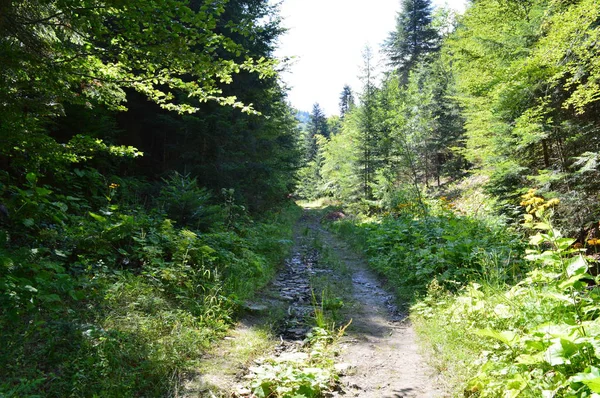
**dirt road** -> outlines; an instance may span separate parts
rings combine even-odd
[[[352,273],[352,293],[355,303],[352,314],[353,323],[340,342],[340,362],[350,365],[346,375],[341,378],[342,390],[337,396],[354,396],[364,398],[413,397],[444,397],[442,391],[436,387],[436,381],[432,371],[425,363],[419,352],[414,332],[406,315],[398,311],[390,294],[384,290],[377,278],[369,269],[364,259],[349,249],[347,245],[336,237],[313,222],[311,226],[319,231],[325,244],[338,255]]]
[[[352,318],[352,323],[338,343],[336,366],[341,372],[339,384],[327,397],[393,398],[406,397],[420,397],[425,398],[444,397],[443,392],[436,387],[436,378],[419,353],[414,332],[406,315],[397,309],[392,296],[369,269],[365,260],[340,239],[321,225],[321,214],[316,210],[306,209],[295,229],[295,242],[292,253],[274,282],[248,306],[250,311],[222,344],[217,347],[198,372],[187,384],[181,397],[252,397],[251,393],[244,385],[243,377],[256,358],[275,357],[302,349],[304,335],[310,330],[311,292],[319,292],[325,279],[326,289],[346,303],[341,313],[343,323]],[[273,313],[280,313],[274,326]],[[269,338],[259,337],[268,329]]]

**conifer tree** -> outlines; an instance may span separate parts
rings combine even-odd
[[[317,134],[327,138],[329,137],[329,128],[327,122],[327,118],[324,112],[318,103],[314,103],[312,111],[310,115],[310,121],[308,126],[307,139],[307,158],[309,161],[314,160],[317,153]]]
[[[359,132],[358,143],[361,153],[358,163],[361,169],[363,191],[365,199],[372,199],[372,184],[375,173],[375,164],[376,150],[378,138],[375,127],[375,116],[377,104],[376,99],[377,88],[375,82],[375,72],[374,57],[371,48],[367,46],[363,53],[363,66],[361,79],[363,83],[363,90],[360,98],[361,106],[358,113],[358,130]]]
[[[343,119],[345,115],[349,112],[351,108],[355,106],[354,95],[350,86],[348,85],[344,85],[342,92],[340,96],[340,104],[339,102],[340,110],[340,117]]]
[[[327,142],[330,134],[327,117],[318,103],[314,103],[309,122],[304,132],[305,146],[305,157],[303,167],[298,172],[299,183],[296,190],[297,194],[304,198],[311,199],[317,198],[320,192],[322,181],[321,170],[323,162],[323,148]]]
[[[400,73],[403,83],[406,83],[409,72],[418,61],[422,57],[433,52],[437,51],[439,38],[435,29],[431,27],[432,17],[431,13],[432,9],[431,0],[401,0],[401,10],[396,19],[396,30],[390,33],[388,38],[384,44],[384,50],[388,57],[392,66]]]

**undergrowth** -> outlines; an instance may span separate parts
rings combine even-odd
[[[110,183],[97,207],[91,200],[61,195],[38,183],[36,175],[27,175],[28,185],[24,188],[13,187],[11,208],[19,209],[19,213],[11,215],[11,225],[0,224],[0,328],[2,339],[0,346],[0,397],[34,397],[97,396],[102,397],[167,396],[176,390],[184,372],[197,366],[203,352],[231,326],[238,305],[269,281],[291,245],[291,228],[300,211],[295,205],[262,216],[261,220],[253,222],[245,215],[243,208],[231,202],[221,205],[208,203],[208,194],[186,176],[175,176],[158,199],[165,202],[164,212],[156,206],[150,210],[116,201],[120,184]],[[184,187],[180,191],[169,187],[176,183]],[[171,222],[170,211],[181,223]]]
[[[246,377],[249,381],[248,385],[254,396],[261,398],[271,397],[276,398],[305,398],[322,397],[324,392],[331,390],[338,378],[333,359],[334,342],[344,333],[345,327],[337,331],[326,328],[315,326],[307,336],[303,351],[283,354],[279,357],[264,359],[259,363],[249,369],[251,373]]]
[[[370,266],[386,279],[390,286],[394,288],[400,301],[408,304],[417,296],[425,294],[428,285],[434,279],[450,291],[455,291],[468,281],[488,277],[493,274],[499,280],[507,281],[516,280],[523,272],[523,267],[517,256],[522,251],[523,246],[517,234],[513,233],[501,222],[494,220],[482,220],[456,215],[444,200],[434,206],[429,215],[416,217],[409,208],[400,206],[380,218],[368,218],[363,221],[351,219],[340,220],[330,226],[333,230],[366,254]]]
[[[460,336],[442,343],[439,350],[454,353],[467,345],[469,354],[459,363],[470,370],[462,373],[462,380],[454,380],[455,390],[467,396],[486,397],[596,397],[600,391],[600,337],[598,280],[594,260],[585,256],[586,249],[575,246],[575,239],[566,238],[552,226],[550,219],[555,200],[547,201],[530,191],[524,198],[523,205],[527,207],[524,226],[534,231],[529,241],[530,246],[525,257],[530,264],[528,274],[515,284],[491,283],[487,281],[467,285],[456,296],[432,284],[428,296],[412,308],[413,317],[430,347],[434,347],[443,336],[454,335]],[[457,361],[449,357],[443,361],[453,368],[457,368]],[[596,242],[589,241],[591,249]]]

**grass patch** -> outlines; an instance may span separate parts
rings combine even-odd
[[[523,274],[522,261],[509,261],[498,267],[489,258],[514,259],[514,253],[521,252],[523,246],[518,236],[507,229],[505,225],[492,225],[483,221],[456,215],[447,210],[437,215],[433,215],[423,218],[416,218],[409,214],[391,215],[366,222],[359,222],[352,220],[343,220],[332,224],[331,228],[354,247],[364,253],[371,268],[381,275],[394,290],[400,302],[410,303],[418,296],[425,294],[428,285],[435,279],[447,289],[455,291],[460,287],[472,280],[477,280],[491,272],[496,273],[501,280],[508,281]]]

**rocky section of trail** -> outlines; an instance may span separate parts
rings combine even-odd
[[[346,244],[322,227],[316,211],[307,210],[296,227],[295,244],[292,253],[271,285],[245,307],[247,312],[236,327],[207,361],[208,365],[201,369],[195,380],[186,387],[183,397],[253,397],[245,380],[251,368],[267,361],[279,361],[297,354],[304,355],[307,334],[312,329],[311,318],[315,313],[312,282],[317,278],[328,278],[345,287],[335,292],[346,304],[342,312],[344,325],[352,318],[352,323],[338,343],[335,369],[340,373],[340,381],[335,391],[327,393],[326,397],[346,397],[379,398],[418,397],[425,398],[444,397],[442,391],[436,388],[435,378],[419,353],[415,334],[406,315],[394,305],[395,300],[382,286],[375,275],[368,270],[365,260],[348,248]],[[321,254],[315,247],[316,241],[343,265],[345,276],[320,261]],[[258,330],[269,330],[272,337],[252,342]],[[239,355],[240,351],[249,351],[247,355]]]
[[[314,222],[312,228],[318,229],[322,235],[323,243],[330,247],[352,272],[352,286],[354,303],[351,315],[353,322],[340,342],[340,356],[336,360],[340,362],[345,374],[340,378],[341,390],[332,394],[336,397],[386,398],[413,397],[431,398],[445,396],[436,386],[436,381],[432,369],[428,368],[419,352],[415,334],[405,313],[401,312],[394,304],[393,296],[384,290],[377,278],[367,267],[365,260],[349,249],[347,245]]]
[[[248,374],[248,368],[261,363],[267,358],[275,359],[293,356],[302,351],[307,333],[311,330],[310,318],[314,312],[310,277],[321,272],[328,272],[317,267],[318,253],[311,245],[311,238],[300,231],[306,231],[306,216],[303,216],[295,229],[295,243],[290,256],[284,263],[275,279],[265,290],[243,306],[245,313],[228,335],[205,359],[203,364],[194,375],[190,375],[181,392],[180,396],[188,398],[197,397],[252,397],[244,379]]]
[[[291,258],[285,262],[285,266],[273,283],[272,290],[276,292],[276,297],[286,301],[287,311],[287,315],[278,328],[278,334],[283,341],[294,341],[303,340],[310,327],[307,323],[307,319],[313,311],[311,303],[312,297],[312,293],[310,285],[310,275],[315,273],[314,266],[317,254],[315,251],[304,246],[295,250]]]

